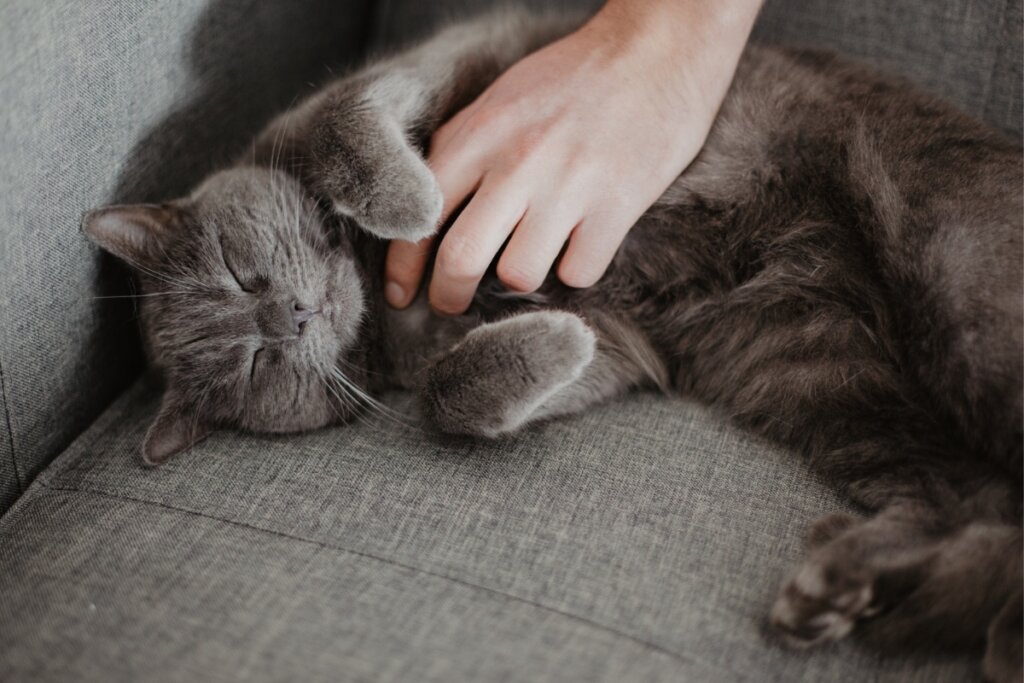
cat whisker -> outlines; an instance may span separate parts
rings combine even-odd
[[[355,384],[342,372],[340,368],[333,367],[330,374],[346,389],[358,400],[363,402],[370,410],[379,414],[393,423],[414,431],[419,431],[418,427],[406,421],[406,416],[394,410],[375,399]]]
[[[152,292],[141,294],[111,295],[97,296],[89,297],[93,300],[114,299],[132,299],[147,298],[163,296],[188,294],[195,293],[191,290],[180,290],[178,291],[172,291]]]
[[[379,377],[385,377],[385,374],[380,372],[358,367],[343,359],[339,358],[337,362],[350,371],[357,372],[363,372],[367,374]]]
[[[337,387],[325,376],[317,373],[317,376],[323,383],[328,392],[335,397],[344,409],[348,411],[351,417],[370,428],[377,429],[379,425],[368,420],[363,414],[360,406],[343,387]],[[344,420],[345,416],[335,411],[339,418]]]
[[[417,429],[403,420],[401,416],[374,399],[356,385],[337,368],[332,368],[329,377],[330,383],[353,401],[357,407],[379,415],[391,423],[410,429]],[[379,425],[363,422],[375,427]]]

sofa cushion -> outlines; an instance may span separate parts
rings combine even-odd
[[[785,572],[799,559],[805,526],[820,515],[847,507],[789,455],[735,430],[693,403],[643,393],[493,444],[444,438],[421,426],[404,427],[379,417],[341,428],[279,439],[219,433],[157,470],[144,469],[138,456],[141,438],[155,408],[155,393],[142,383],[121,398],[45,472],[0,523],[0,680],[339,680],[591,680],[964,681],[976,678],[977,662],[969,659],[881,659],[852,642],[801,655],[772,646],[763,636],[763,619]],[[391,405],[416,419],[409,397],[392,396]]]

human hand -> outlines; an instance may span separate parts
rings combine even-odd
[[[468,308],[479,281],[504,243],[509,240],[496,266],[499,279],[512,291],[529,292],[538,288],[565,246],[556,274],[566,286],[588,287],[601,277],[630,228],[700,151],[729,83],[761,0],[611,0],[592,20],[576,32],[522,59],[432,136],[429,159],[444,198],[443,221],[472,194],[471,198],[439,245],[427,297],[437,312],[457,315]],[[418,289],[434,238],[415,243],[392,241],[386,263],[386,298],[393,307],[408,306]]]

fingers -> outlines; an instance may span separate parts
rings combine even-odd
[[[497,276],[506,287],[513,291],[525,293],[534,291],[541,286],[565,243],[567,237],[575,226],[578,216],[565,208],[556,206],[553,211],[531,207],[516,228],[497,265]]]
[[[418,290],[435,237],[428,237],[414,243],[394,239],[389,245],[385,268],[385,275],[387,283],[385,287],[385,297],[389,305],[399,309],[404,308],[410,304]]]
[[[470,119],[480,106],[481,98],[478,98],[458,112],[432,134],[430,145],[430,157],[434,158],[452,151],[449,147],[453,140],[462,138]]]
[[[464,312],[471,302],[478,283],[505,240],[519,221],[525,210],[525,201],[517,190],[517,183],[488,176],[442,240],[439,247],[428,293],[431,306],[439,312],[452,315]]]
[[[415,243],[397,240],[392,241],[389,246],[385,267],[385,298],[389,305],[399,309],[407,307],[416,296],[436,237],[428,237]],[[438,137],[444,130],[455,131],[462,125],[458,116],[436,133],[432,145],[432,153],[428,164],[434,173],[443,197],[443,205],[439,225],[443,225],[454,210],[476,189],[481,174],[468,154],[434,154],[435,149],[447,146],[438,142]]]
[[[565,252],[558,266],[557,275],[562,282],[570,287],[583,288],[592,286],[600,279],[611,263],[632,223],[628,221],[603,220],[595,218],[586,218],[572,232]]]
[[[444,224],[452,214],[478,186],[484,174],[484,168],[481,162],[481,152],[477,150],[474,141],[459,138],[458,144],[450,144],[462,129],[462,117],[466,114],[465,109],[435,134],[432,140],[428,165],[434,174],[443,197],[443,205],[440,224]]]

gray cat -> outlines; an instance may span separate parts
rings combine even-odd
[[[254,157],[210,177],[189,196],[162,205],[114,206],[87,214],[85,234],[135,269],[144,292],[140,309],[150,358],[166,380],[162,406],[143,444],[143,459],[155,466],[217,428],[289,433],[344,422],[377,405],[373,395],[388,386],[416,387],[432,420],[445,432],[491,437],[590,406],[642,385],[683,392],[715,406],[741,424],[788,446],[874,515],[865,520],[830,515],[813,526],[806,560],[782,587],[769,619],[784,641],[801,647],[839,639],[854,630],[888,650],[920,645],[984,649],[984,671],[995,681],[1020,680],[1022,609],[1022,158],[1020,146],[914,88],[825,54],[749,47],[703,152],[634,227],[605,277],[594,288],[573,291],[550,278],[538,292],[520,297],[504,291],[491,274],[465,316],[441,319],[430,314],[423,297],[399,313],[382,303],[383,238],[419,239],[436,231],[442,198],[421,154],[430,133],[517,59],[570,30],[575,22],[560,17],[507,13],[448,28],[430,41],[332,83],[272,123],[256,142]]]

